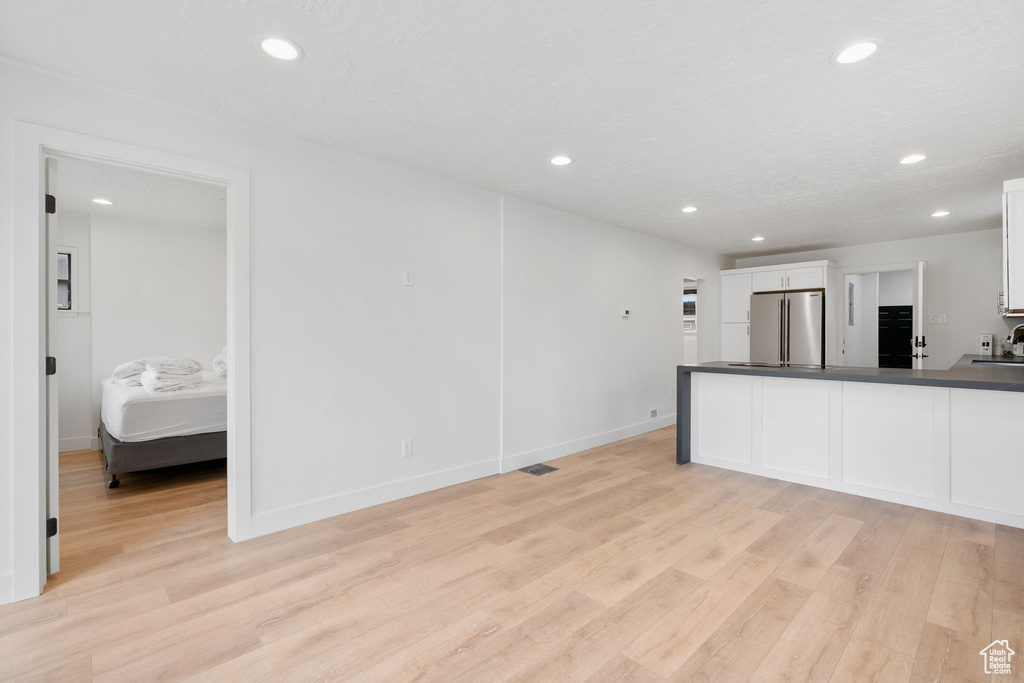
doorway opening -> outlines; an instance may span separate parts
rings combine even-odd
[[[699,298],[699,280],[691,278],[684,278],[684,286],[682,299],[683,343],[683,352],[682,356],[684,364],[693,364],[699,362],[699,351],[698,336],[700,327],[699,322],[699,313],[701,309],[698,302]]]
[[[923,322],[924,263],[842,269],[844,311],[840,317],[842,347],[842,364],[846,366],[874,368],[923,368],[927,356]]]
[[[47,221],[52,285],[56,284],[56,313],[48,313],[48,354],[60,360],[60,373],[48,378],[49,422],[56,422],[59,457],[55,483],[65,496],[60,543],[51,540],[48,571],[76,572],[102,569],[132,547],[172,542],[198,530],[226,531],[227,384],[228,362],[226,351],[227,315],[226,192],[224,187],[90,160],[54,156],[47,159],[48,194],[56,197]],[[109,526],[93,521],[128,502],[145,509],[150,522]],[[106,544],[110,552],[95,551]]]
[[[13,215],[15,227],[13,242],[13,277],[14,364],[12,387],[15,397],[12,443],[19,457],[14,460],[13,477],[21,484],[14,488],[13,507],[12,569],[9,600],[16,601],[41,595],[47,578],[47,567],[57,570],[61,535],[59,459],[60,448],[58,390],[61,368],[60,357],[55,357],[59,294],[63,312],[72,312],[76,290],[81,304],[83,253],[66,249],[65,269],[58,270],[58,245],[57,228],[59,224],[47,186],[50,175],[56,181],[56,168],[62,159],[87,161],[215,186],[225,193],[226,233],[226,315],[223,320],[229,357],[226,445],[227,533],[234,542],[251,538],[251,470],[249,260],[249,174],[247,170],[22,122],[15,122]],[[50,219],[53,223],[53,240],[48,238]]]

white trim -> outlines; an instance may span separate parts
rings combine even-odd
[[[45,351],[43,284],[45,279],[44,218],[44,158],[48,155],[86,159],[224,186],[227,190],[228,340],[234,368],[228,381],[228,534],[235,541],[251,538],[250,289],[250,181],[248,170],[20,121],[13,122],[13,273],[13,324],[12,387],[14,400],[12,440],[13,464],[13,512],[11,601],[33,597],[42,593],[45,562],[44,522],[45,494],[45,420],[43,360]]]
[[[503,471],[500,465],[504,458],[504,424],[505,402],[505,323],[505,256],[504,193],[499,196],[499,385],[498,448],[499,472]]]
[[[508,472],[531,465],[556,459],[670,426],[676,423],[675,413],[651,420],[558,444],[503,457],[500,464],[502,473]]]
[[[260,536],[354,511],[480,478],[498,474],[499,459],[492,459],[450,469],[348,492],[253,515],[251,528],[254,536]]]
[[[721,270],[719,275],[727,275],[753,273],[769,271],[788,270],[799,268],[816,267],[836,268],[837,264],[830,260],[819,260],[815,261],[789,263],[785,263],[737,268]]]
[[[59,440],[59,452],[63,452],[83,450],[87,449],[92,450],[98,450],[92,448],[93,440],[99,441],[96,437],[84,436],[76,437],[63,438]]]

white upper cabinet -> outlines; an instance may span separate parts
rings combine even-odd
[[[786,269],[786,289],[796,290],[803,289],[825,288],[825,268],[820,266],[791,269]]]
[[[1004,249],[1003,279],[1004,291],[1004,315],[1024,316],[1024,178],[1004,182],[1004,198],[1003,207],[1004,229],[1003,233]]]
[[[769,270],[752,273],[752,292],[758,292],[825,288],[825,267],[821,266]]]
[[[779,291],[785,288],[785,271],[779,270],[773,271],[758,272],[752,274],[753,292]]]
[[[749,315],[750,297],[752,293],[752,281],[750,273],[742,273],[738,274],[722,274],[721,279],[721,323],[745,323],[749,321]]]

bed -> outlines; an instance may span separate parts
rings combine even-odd
[[[118,474],[225,458],[227,451],[227,381],[216,373],[204,371],[202,384],[198,388],[164,393],[152,393],[140,386],[130,387],[122,386],[108,378],[101,382],[101,415],[99,434],[108,471],[111,475],[110,489],[119,486]]]

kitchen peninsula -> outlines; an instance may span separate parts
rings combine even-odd
[[[1024,359],[965,356],[947,371],[842,367],[784,367],[740,365],[721,362],[677,366],[677,464],[693,462],[1024,528],[1024,365]]]

